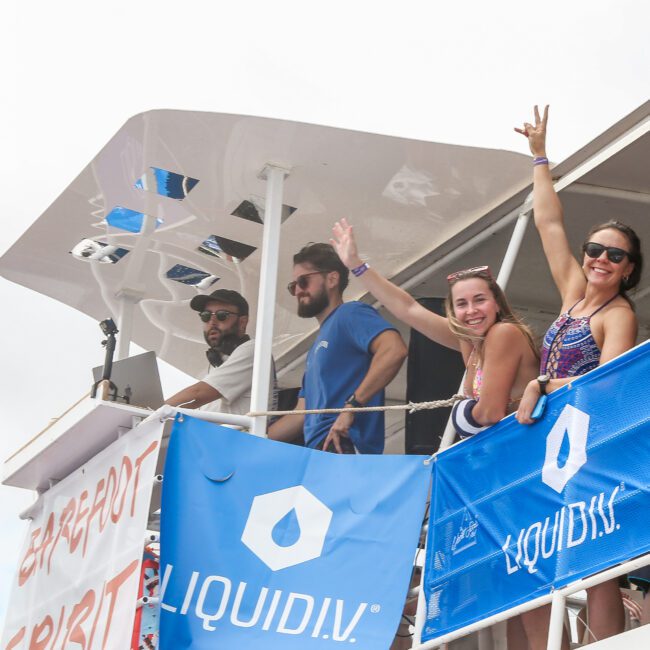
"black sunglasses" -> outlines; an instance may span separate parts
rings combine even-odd
[[[607,247],[601,244],[594,242],[586,242],[583,246],[583,251],[589,258],[597,258],[601,256],[604,251],[605,251],[610,262],[617,264],[622,262],[626,256],[631,260],[630,253],[620,248],[614,247]]]
[[[205,311],[201,311],[199,314],[200,319],[205,323],[208,323],[211,319],[214,315],[218,321],[223,322],[228,319],[230,315],[234,315],[239,317],[241,314],[227,310],[223,309],[212,312],[207,310]]]
[[[324,274],[328,271],[315,271],[300,275],[296,280],[288,283],[287,289],[292,296],[295,296],[296,292],[296,286],[303,290],[306,289],[309,283],[309,276],[317,274]]]

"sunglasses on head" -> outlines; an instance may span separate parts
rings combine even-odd
[[[223,322],[228,319],[230,315],[240,316],[241,314],[227,310],[223,309],[212,312],[207,310],[199,312],[200,319],[205,323],[208,323],[211,319],[214,315],[218,321]]]
[[[489,266],[479,266],[462,270],[449,274],[447,278],[448,283],[452,283],[460,279],[464,279],[466,275],[467,276],[475,276],[481,273],[486,274],[492,280],[492,275],[490,271]]]
[[[303,290],[306,289],[309,284],[309,277],[316,274],[324,274],[328,271],[315,271],[300,275],[296,280],[288,283],[287,289],[292,296],[295,296],[297,287]]]
[[[588,242],[583,245],[583,251],[589,258],[597,258],[601,256],[603,252],[607,252],[607,257],[610,262],[617,264],[622,262],[626,256],[631,260],[630,253],[620,248],[614,247],[607,247],[601,244],[594,242]]]

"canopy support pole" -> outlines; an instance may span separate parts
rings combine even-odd
[[[116,293],[119,303],[118,325],[120,332],[118,339],[117,360],[128,358],[132,337],[132,329],[134,309],[136,304],[144,297],[145,291],[141,279],[141,275],[150,243],[156,226],[156,219],[145,213],[140,233],[135,245],[129,256],[128,263],[122,284]]]
[[[276,298],[278,265],[284,181],[289,172],[287,168],[269,162],[259,176],[266,181],[266,195],[264,215],[264,227],[261,259],[257,317],[255,339],[253,372],[250,409],[258,412],[267,410],[272,364],[272,353],[273,331]],[[255,416],[251,430],[252,434],[262,437],[266,437],[266,416]]]

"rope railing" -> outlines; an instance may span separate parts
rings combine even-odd
[[[429,410],[453,406],[455,402],[464,399],[463,395],[456,394],[447,399],[422,402],[409,402],[405,404],[382,406],[313,409],[278,410],[274,411],[252,411],[245,414],[249,417],[270,416],[297,415],[320,414],[336,414],[346,412],[358,413],[397,410],[403,410],[412,413],[423,410]]]

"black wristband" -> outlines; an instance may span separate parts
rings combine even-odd
[[[349,405],[353,407],[354,408],[359,408],[363,407],[363,404],[358,401],[354,393],[345,401],[345,405]]]

